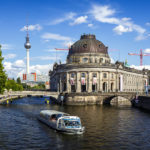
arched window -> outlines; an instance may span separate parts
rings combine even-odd
[[[88,63],[88,58],[84,58],[82,59],[83,63]]]
[[[95,58],[95,63],[97,63],[97,58]]]
[[[103,58],[100,58],[100,63],[103,63]]]
[[[105,73],[103,73],[103,78],[107,78],[107,74]]]
[[[81,77],[85,77],[85,73],[83,73],[82,72]]]
[[[115,90],[114,89],[114,85],[115,84],[111,83],[111,91]]]
[[[107,83],[105,81],[103,84],[103,92],[107,92]]]
[[[71,78],[74,78],[75,76],[75,74],[73,73],[71,73]]]
[[[86,48],[87,48],[87,44],[83,44],[83,47]]]
[[[93,77],[97,77],[97,73],[93,73]]]

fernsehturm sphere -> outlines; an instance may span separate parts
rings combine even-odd
[[[29,41],[29,36],[28,31],[28,27],[27,25],[27,30],[26,43],[25,42],[24,46],[26,49],[27,53],[26,66],[26,74],[29,74],[29,50],[31,47],[31,45]]]

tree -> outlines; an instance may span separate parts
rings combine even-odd
[[[5,84],[7,79],[7,75],[5,73],[2,61],[3,61],[4,58],[2,56],[1,44],[0,46],[0,93],[3,93],[5,88]]]
[[[19,76],[17,79],[17,83],[20,84],[21,84],[21,80]]]
[[[20,84],[16,83],[16,81],[14,80],[7,80],[6,83],[6,89],[8,90],[12,89],[14,91],[22,91],[23,90],[23,86]]]

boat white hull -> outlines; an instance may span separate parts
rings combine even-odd
[[[57,127],[57,123],[56,122],[48,121],[43,118],[39,116],[38,115],[38,120],[47,125],[53,129],[58,130],[56,131],[62,132],[68,134],[83,134],[84,130],[84,127],[77,129],[78,128],[74,129],[60,128]]]

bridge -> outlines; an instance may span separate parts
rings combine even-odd
[[[55,102],[60,103],[62,102],[61,97],[62,95],[63,97],[63,101],[68,105],[79,105],[96,104],[109,104],[112,102],[117,102],[117,103],[125,101],[130,101],[134,99],[136,95],[136,92],[99,92],[85,93],[87,92],[77,93],[63,93],[47,91],[13,91],[11,92],[3,94],[5,95],[0,95],[0,104],[5,102],[9,100],[15,99],[23,97],[32,96],[42,96],[51,97]],[[145,94],[141,93],[140,92],[140,96],[145,96]],[[125,98],[123,99],[118,99],[118,97]]]
[[[50,97],[51,96],[55,98],[58,98],[59,93],[58,92],[44,91],[14,91],[10,93],[7,95],[12,96],[45,96]]]
[[[56,99],[58,98],[59,94],[58,92],[43,91],[10,91],[12,92],[5,93],[2,95],[0,95],[0,104],[2,104],[6,102],[6,103],[10,103],[7,101],[11,101],[10,100],[24,97],[33,96],[38,96],[42,97],[40,96],[52,97]]]

